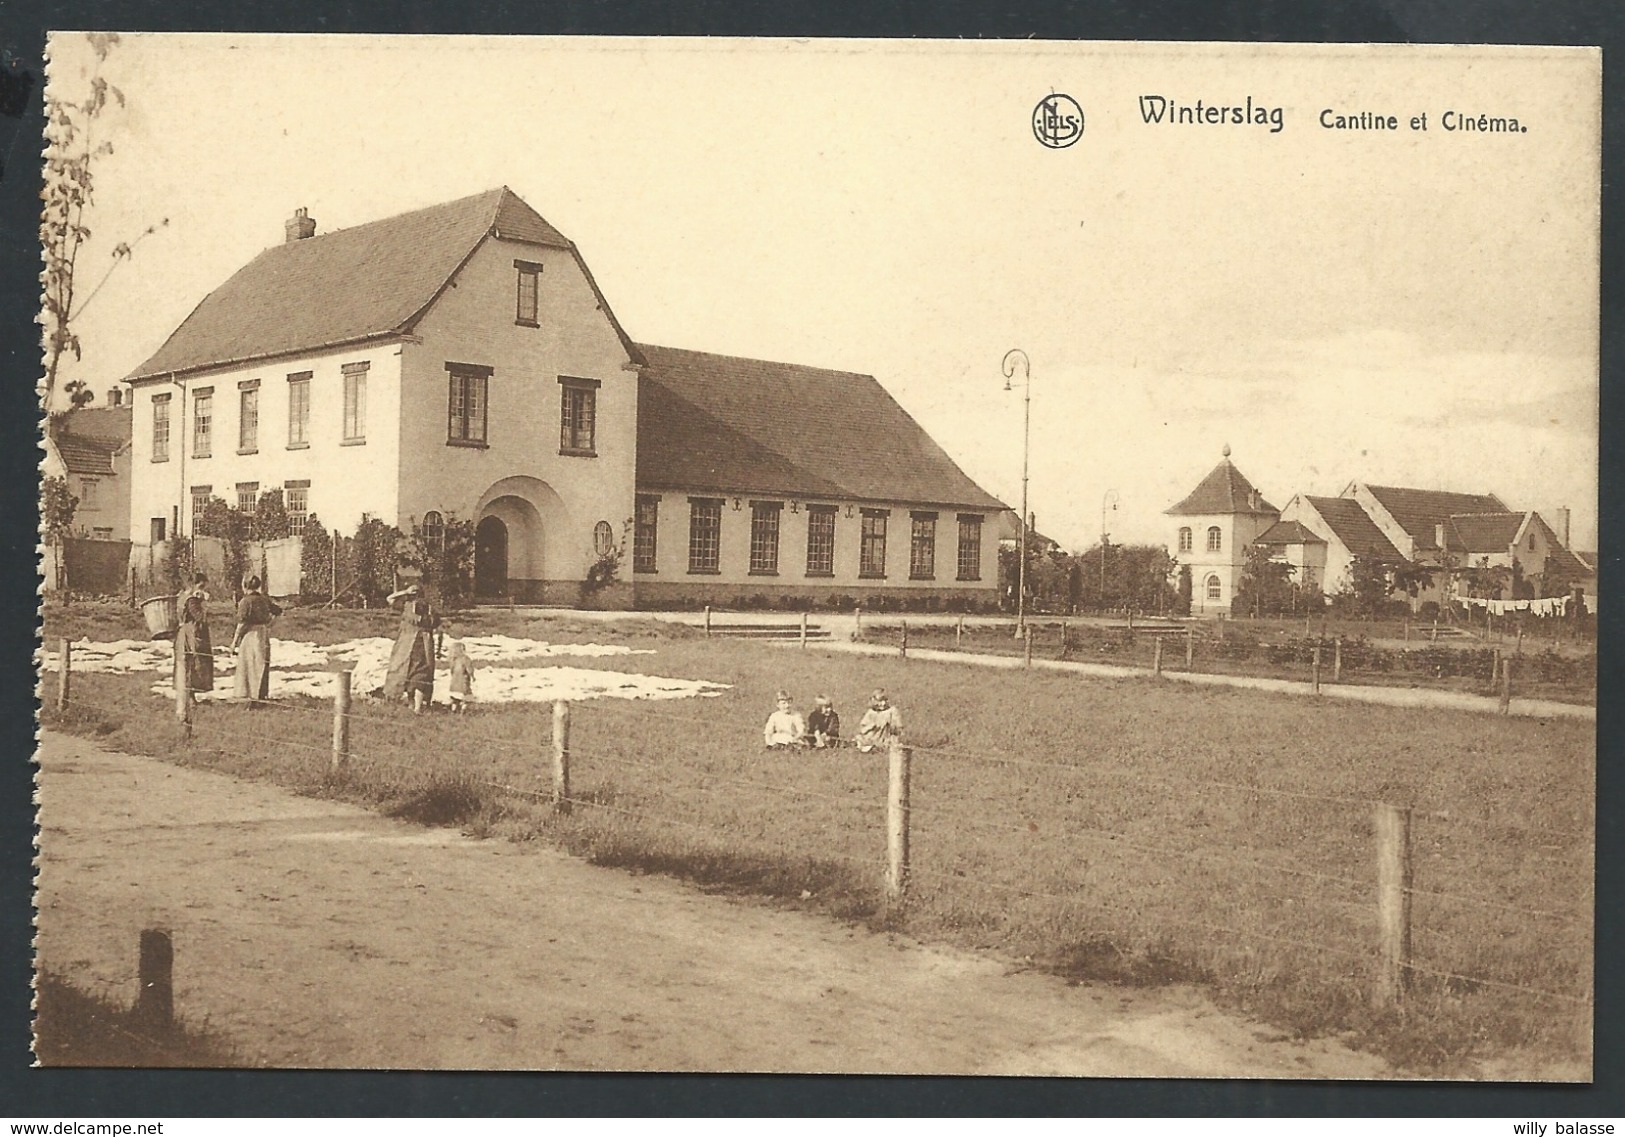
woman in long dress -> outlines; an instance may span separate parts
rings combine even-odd
[[[434,632],[440,620],[416,583],[387,597],[389,603],[404,599],[401,624],[391,656],[384,689],[385,699],[409,698],[415,713],[420,713],[432,699],[435,661]]]
[[[188,690],[194,701],[198,693],[211,691],[214,683],[212,650],[204,601],[195,590],[181,594],[180,626],[174,641],[174,647],[178,679],[183,667]]]
[[[238,654],[234,693],[236,698],[260,701],[267,699],[269,692],[269,627],[273,619],[281,613],[280,607],[260,592],[261,583],[258,576],[250,576],[244,582],[245,592],[238,606],[233,645]]]

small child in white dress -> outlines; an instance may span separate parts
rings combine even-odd
[[[448,654],[450,710],[454,713],[463,713],[469,703],[473,701],[472,686],[474,663],[461,639],[451,639]]]
[[[764,746],[770,749],[793,749],[802,747],[805,743],[806,725],[801,715],[793,710],[789,694],[781,689],[776,695],[776,709],[770,715],[764,727]]]

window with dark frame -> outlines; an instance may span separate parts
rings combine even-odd
[[[99,486],[99,480],[82,476],[79,480],[80,496],[79,507],[92,509],[97,508],[97,501]]]
[[[256,453],[258,448],[257,444],[259,419],[259,380],[248,380],[239,383],[239,453]]]
[[[913,512],[911,516],[910,565],[910,579],[922,580],[935,579],[935,567],[936,529],[938,515],[934,512]]]
[[[241,482],[236,484],[237,506],[238,511],[251,516],[256,513],[259,493],[259,482]]]
[[[720,530],[723,501],[719,499],[690,498],[691,511],[689,541],[688,572],[692,574],[712,574],[720,572]]]
[[[862,514],[860,541],[859,576],[863,578],[884,578],[886,574],[886,542],[889,511],[877,509],[863,509]]]
[[[213,492],[212,485],[195,485],[190,487],[191,519],[190,529],[196,536],[198,524],[205,514]]]
[[[599,380],[560,377],[561,392],[560,437],[560,453],[575,456],[596,456],[595,436],[596,418],[596,395],[600,384]]]
[[[288,518],[290,535],[299,536],[303,534],[309,511],[309,479],[285,481],[284,486],[284,506]]]
[[[1218,526],[1213,526],[1208,528],[1206,536],[1206,551],[1211,552],[1221,552],[1222,532]]]
[[[309,443],[310,384],[312,372],[303,372],[288,375],[288,432],[287,447],[292,448],[306,447]]]
[[[1206,596],[1209,601],[1217,601],[1221,599],[1221,585],[1220,578],[1216,575],[1210,575],[1206,580]]]
[[[836,518],[837,512],[836,506],[808,505],[807,510],[807,545],[806,576],[834,576],[834,557]]]
[[[981,550],[983,518],[979,515],[962,515],[958,516],[957,579],[963,581],[976,581],[981,579]]]
[[[170,429],[170,414],[171,394],[165,393],[154,396],[152,401],[153,415],[152,448],[151,461],[169,461]]]
[[[536,263],[516,260],[514,264],[517,274],[517,294],[515,324],[532,328],[539,326],[539,276],[543,267]]]
[[[365,362],[343,364],[341,368],[343,375],[343,401],[342,442],[352,444],[365,442],[366,416],[366,383],[370,364]]]
[[[193,439],[192,454],[194,458],[202,458],[211,456],[212,446],[212,401],[213,387],[194,390],[193,395]]]
[[[445,366],[449,376],[448,411],[448,445],[484,446],[487,442],[489,380],[493,370],[488,367],[448,362]]]
[[[443,515],[437,510],[428,510],[423,516],[421,530],[424,546],[430,554],[438,557],[444,554],[445,525]]]
[[[1193,536],[1192,529],[1187,526],[1179,528],[1178,537],[1178,551],[1182,553],[1187,553],[1192,551],[1193,547]]]
[[[753,501],[752,505],[749,571],[750,575],[777,575],[778,569],[780,524],[783,502]]]
[[[653,573],[657,571],[657,551],[659,497],[651,495],[638,495],[635,503],[633,545],[633,571],[643,573]]]

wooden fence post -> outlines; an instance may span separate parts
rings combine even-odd
[[[351,703],[352,673],[347,669],[339,669],[334,674],[335,681],[331,761],[330,770],[335,776],[343,773],[349,757],[349,719]]]
[[[900,628],[899,654],[901,659],[906,659],[908,651],[908,632],[906,619],[901,621]]]
[[[133,610],[136,606],[136,569],[132,566],[129,571],[129,605]]]
[[[1381,963],[1376,991],[1378,1004],[1391,1007],[1399,1005],[1408,985],[1411,960],[1411,911],[1412,903],[1411,808],[1380,804],[1375,809],[1375,830],[1377,842],[1378,907]]]
[[[190,738],[192,733],[193,703],[188,662],[189,652],[182,649],[181,638],[178,633],[173,641],[175,706],[175,716],[181,727],[183,738]]]
[[[1024,666],[1030,669],[1032,661],[1032,641],[1033,637],[1031,624],[1026,624],[1024,628]]]
[[[961,612],[958,616],[956,624],[956,634],[955,647],[958,651],[962,646],[962,642],[964,627],[964,614]]]
[[[911,751],[895,736],[889,743],[889,778],[887,808],[887,833],[888,855],[885,890],[888,903],[895,905],[901,904],[907,889],[909,872],[910,774]]]
[[[1404,624],[1404,642],[1410,643],[1411,623],[1409,617],[1406,617]]]
[[[1438,621],[1436,615],[1433,620],[1430,638],[1430,642],[1436,643],[1438,636]]]
[[[1495,691],[1498,687],[1500,681],[1502,662],[1502,652],[1500,647],[1495,647],[1494,652],[1492,665],[1491,684],[1491,690]]]
[[[1153,662],[1153,672],[1156,677],[1162,676],[1163,640],[1160,635],[1154,639]]]
[[[57,698],[57,711],[60,716],[66,713],[71,695],[71,642],[66,636],[59,638],[59,660]]]
[[[1333,677],[1333,682],[1341,682],[1343,666],[1342,653],[1342,645],[1343,641],[1340,635],[1334,642],[1334,664],[1333,668],[1334,672]]]
[[[1515,650],[1514,654],[1521,657],[1521,646],[1524,633],[1521,621],[1517,630]]]
[[[1499,713],[1503,715],[1509,714],[1510,710],[1512,665],[1512,658],[1505,658],[1502,662],[1501,681],[1498,706]]]
[[[711,638],[711,605],[704,605],[704,632],[705,638]]]
[[[1219,642],[1225,642],[1225,633],[1227,621],[1225,614],[1221,612],[1218,614],[1217,625],[1217,638]]]
[[[1193,670],[1194,648],[1194,643],[1193,628],[1187,625],[1185,640],[1185,664],[1187,672]]]
[[[1132,607],[1126,607],[1127,629],[1132,633],[1134,626],[1133,615],[1133,611]]]
[[[1312,664],[1312,683],[1314,693],[1319,693],[1321,684],[1321,648],[1318,643],[1313,647]]]
[[[805,648],[808,642],[808,612],[802,611],[800,618],[800,647]]]
[[[862,612],[861,605],[854,605],[854,639],[861,638],[862,631],[861,616]]]
[[[134,1016],[146,1030],[166,1036],[173,1028],[173,986],[172,982],[173,946],[169,933],[159,928],[148,928],[140,932],[138,971],[139,988]]]
[[[569,781],[569,753],[570,707],[566,700],[555,700],[553,706],[553,806],[558,813],[569,813],[571,808]]]

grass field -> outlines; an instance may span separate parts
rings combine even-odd
[[[35,1028],[35,1056],[44,1067],[222,1068],[248,1065],[234,1047],[209,1029],[176,1022],[163,1029],[143,1020],[134,1009],[77,989],[56,973],[44,972],[38,976]]]
[[[1419,1073],[1467,1074],[1471,1059],[1526,1061],[1560,1076],[1584,1077],[1590,1063],[1595,739],[1589,724],[1333,703],[1254,692],[992,670],[705,639],[669,625],[528,622],[493,612],[477,618],[513,635],[655,647],[658,655],[598,660],[594,666],[732,683],[722,697],[650,704],[598,699],[572,707],[572,813],[557,817],[539,796],[550,786],[551,708],[539,704],[483,708],[462,720],[358,701],[352,722],[353,767],[344,779],[328,777],[331,706],[309,699],[258,710],[224,703],[199,706],[194,741],[181,743],[166,703],[147,692],[152,676],[77,675],[66,728],[102,736],[108,745],[364,802],[400,815],[512,838],[548,840],[604,864],[654,872],[1004,954],[1022,965],[1132,984],[1192,981],[1292,1032],[1340,1035]],[[804,708],[819,691],[832,695],[850,731],[875,685],[891,689],[913,750],[912,891],[901,913],[883,907],[886,759],[853,752],[764,753],[759,734],[776,688],[787,687]],[[1377,801],[1414,804],[1414,990],[1402,1011],[1376,1010],[1369,1001],[1377,954],[1373,813]],[[325,642],[388,631],[387,616],[295,613],[278,624],[277,635]],[[109,632],[57,622],[56,631],[113,639]]]

